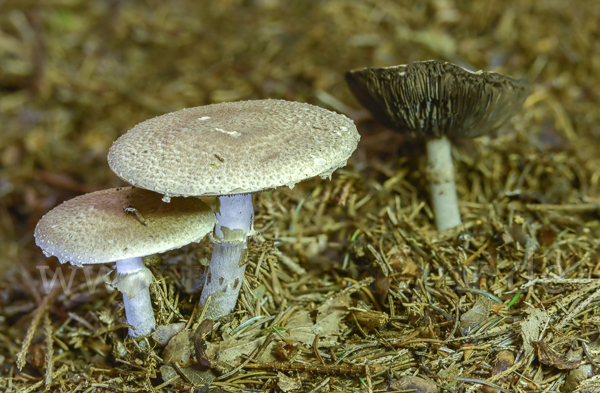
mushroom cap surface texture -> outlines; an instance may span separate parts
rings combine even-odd
[[[480,71],[472,72],[448,62],[434,60],[414,62],[404,65],[381,68],[369,68],[347,72],[346,77],[348,85],[361,104],[369,110],[377,121],[394,130],[418,137],[463,137],[470,138],[492,133],[501,127],[511,117],[518,112],[530,92],[530,84],[524,80],[513,78],[496,73]]]
[[[140,123],[119,138],[110,149],[108,157],[109,166],[117,176],[135,186],[158,192],[167,196],[199,196],[245,194],[286,186],[292,187],[300,181],[316,176],[329,177],[334,170],[345,165],[347,160],[355,149],[360,138],[354,123],[345,116],[309,104],[280,100],[258,100],[216,104],[186,109],[156,117]]]
[[[94,192],[68,200],[44,215],[37,225],[34,234],[36,243],[43,251],[46,256],[55,256],[63,263],[67,261],[77,265],[113,262],[125,259],[144,256],[167,251],[201,240],[215,226],[216,218],[210,208],[200,200],[195,198],[177,198],[168,204],[161,201],[162,195],[135,187],[121,187]]]

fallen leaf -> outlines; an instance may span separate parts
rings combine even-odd
[[[488,316],[491,310],[492,300],[486,297],[481,297],[468,311],[461,316],[459,325],[462,335],[466,336],[484,321]]]
[[[524,349],[526,353],[533,350],[531,343],[536,340],[539,336],[541,330],[548,320],[549,318],[548,314],[545,311],[531,307],[529,307],[524,312],[530,315],[524,320],[520,323],[521,329],[521,335],[523,339]]]
[[[402,378],[395,382],[390,385],[390,390],[409,391],[415,393],[436,393],[438,389],[436,384],[433,382],[419,377],[413,376],[403,376]]]
[[[337,344],[339,336],[344,328],[343,321],[348,312],[346,306],[350,301],[349,296],[341,296],[325,301],[317,310],[316,324],[314,323],[307,310],[301,310],[295,313],[290,319],[286,325],[287,331],[283,332],[287,339],[300,342],[306,345],[312,345],[317,334],[320,335],[319,347],[330,347]]]
[[[295,378],[289,377],[282,373],[283,372],[278,372],[277,376],[278,380],[277,384],[280,389],[284,392],[288,392],[294,390],[298,390],[302,388],[302,382],[299,378]]]
[[[570,370],[579,367],[581,360],[568,360],[566,356],[557,352],[557,351],[548,346],[549,345],[542,341],[534,341],[530,343],[537,351],[539,361],[544,364],[555,367],[559,369],[566,370]]]
[[[350,300],[349,296],[342,296],[340,297],[332,298],[323,303],[317,310],[318,311],[315,325],[311,329],[315,335],[318,334],[324,337],[340,335],[343,328],[342,321],[348,312],[345,304],[349,304]]]
[[[165,346],[173,336],[181,331],[185,326],[184,321],[179,323],[175,323],[166,325],[161,325],[157,326],[155,330],[152,334],[152,338],[161,346]]]

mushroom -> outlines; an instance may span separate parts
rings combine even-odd
[[[62,263],[68,262],[79,267],[83,265],[116,262],[117,276],[112,283],[123,295],[127,323],[133,327],[128,333],[133,337],[149,334],[156,325],[150,298],[149,286],[153,279],[151,271],[144,264],[141,257],[174,249],[194,242],[198,242],[214,227],[216,220],[210,208],[200,200],[192,198],[178,198],[168,205],[162,202],[162,195],[134,187],[123,187],[89,193],[64,202],[42,217],[36,227],[34,235],[37,244],[47,257],[54,256]]]
[[[142,122],[122,136],[111,147],[108,158],[109,165],[115,174],[132,185],[165,194],[165,201],[174,196],[218,196],[217,224],[213,236],[214,247],[200,299],[203,304],[213,295],[205,318],[216,319],[231,312],[235,306],[244,275],[246,240],[253,227],[252,193],[286,186],[293,188],[296,183],[315,176],[330,177],[333,171],[345,165],[360,139],[354,123],[344,116],[309,104],[279,100],[257,100],[217,104],[186,109],[164,115]]]
[[[472,72],[451,63],[433,60],[417,62],[385,68],[369,68],[348,72],[345,78],[355,96],[372,114],[376,120],[395,131],[426,139],[428,164],[426,173],[428,178],[437,227],[441,231],[460,225],[461,220],[458,208],[449,138],[471,138],[495,132],[503,125],[520,109],[530,90],[529,84],[521,79],[517,80],[497,73],[480,71]]]

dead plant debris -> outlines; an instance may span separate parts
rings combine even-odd
[[[405,391],[485,392],[560,391],[600,392],[600,142],[600,53],[600,2],[430,0],[422,2],[383,0],[160,1],[0,0],[0,392],[382,392]],[[122,185],[105,164],[110,144],[138,122],[169,111],[216,102],[261,98],[279,98],[313,103],[346,114],[356,121],[363,139],[348,166],[335,172],[331,181],[316,179],[285,189],[256,194],[255,236],[247,253],[248,268],[235,312],[219,321],[205,321],[198,290],[212,245],[207,240],[145,260],[155,277],[151,292],[158,328],[152,336],[129,340],[119,293],[104,284],[105,266],[75,270],[43,256],[31,238],[37,220],[55,205],[82,193]],[[349,69],[394,65],[437,58],[475,69],[493,70],[532,82],[533,91],[520,115],[496,137],[456,142],[453,151],[463,226],[441,233],[435,230],[418,144],[376,124],[351,96],[342,76]]]

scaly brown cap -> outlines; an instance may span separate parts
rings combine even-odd
[[[190,243],[200,241],[214,226],[216,222],[215,215],[207,205],[195,198],[175,198],[168,204],[161,201],[162,195],[145,190],[131,187],[124,187],[99,191],[83,195],[67,201],[58,206],[42,217],[35,229],[35,240],[46,256],[55,256],[63,263],[67,261],[77,265],[112,262],[120,260],[154,254],[181,247]]]
[[[494,132],[519,111],[530,91],[530,84],[521,79],[517,80],[497,73],[480,71],[472,72],[448,62],[438,61],[421,61],[399,66],[351,71],[346,74],[346,80],[355,96],[372,114],[376,120],[392,129],[419,137],[464,137],[471,138]]]
[[[360,138],[353,121],[344,116],[309,104],[279,100],[257,100],[209,105],[181,110],[150,119],[139,124],[118,139],[111,148],[108,157],[109,166],[116,175],[133,185],[163,194],[167,197],[184,196],[227,195],[249,193],[286,186],[291,187],[302,180],[316,176],[327,177],[336,169],[346,164],[347,160],[355,149]]]

